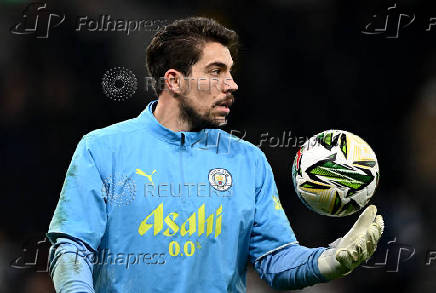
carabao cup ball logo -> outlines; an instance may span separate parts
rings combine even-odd
[[[209,171],[209,182],[211,186],[215,189],[219,191],[225,191],[229,189],[232,185],[232,177],[229,171],[225,169],[220,169],[216,168]]]

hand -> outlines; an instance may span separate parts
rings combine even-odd
[[[381,215],[376,215],[377,211],[375,205],[371,205],[364,210],[364,211],[348,233],[342,238],[336,241],[337,244],[332,248],[328,249],[322,253],[318,260],[318,264],[321,274],[329,280],[344,276],[348,274],[363,262],[369,259],[375,251],[377,244],[384,230],[384,223]]]

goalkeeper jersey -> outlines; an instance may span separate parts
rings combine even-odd
[[[83,244],[86,249],[75,255],[86,258],[86,263],[91,265],[93,289],[97,292],[245,292],[247,261],[255,262],[285,248],[297,245],[296,239],[281,205],[271,169],[262,151],[253,145],[218,129],[204,129],[198,132],[174,132],[161,125],[153,115],[153,110],[157,104],[157,100],[151,102],[138,117],[91,132],[81,139],[73,156],[47,235],[54,245],[60,238]],[[293,264],[277,262],[267,273],[278,273],[309,263],[303,270],[306,277],[322,281],[316,263],[317,257],[324,249],[314,249],[305,254],[300,253],[292,256]],[[84,267],[83,262],[77,262],[70,268],[78,280]]]

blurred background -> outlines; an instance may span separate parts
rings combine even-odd
[[[356,2],[333,0],[204,1],[168,0],[47,1],[47,7],[38,11],[39,23],[36,31],[22,34],[23,28],[15,25],[35,22],[35,11],[25,11],[31,1],[0,0],[0,175],[1,181],[0,246],[0,292],[54,292],[48,274],[36,271],[45,269],[47,244],[43,239],[56,205],[67,168],[80,137],[94,129],[137,116],[154,96],[145,86],[145,49],[154,34],[153,29],[132,33],[77,30],[77,17],[84,16],[97,20],[101,14],[111,15],[112,19],[142,19],[164,24],[188,16],[210,16],[239,33],[242,45],[234,78],[239,86],[228,128],[258,146],[262,137],[274,137],[271,143],[263,142],[261,147],[272,166],[283,206],[300,243],[309,247],[325,246],[348,231],[358,215],[341,218],[330,218],[317,215],[304,207],[293,191],[290,168],[297,150],[295,139],[305,139],[323,130],[338,129],[348,130],[364,138],[377,154],[381,172],[380,185],[372,201],[384,217],[386,228],[378,249],[370,263],[342,279],[304,289],[303,292],[435,292],[436,263],[425,264],[436,248],[436,111],[436,26],[436,5],[426,1],[364,1]],[[138,79],[138,91],[126,101],[113,101],[103,94],[101,83],[104,72],[118,65],[133,71]],[[248,292],[273,292],[250,268],[246,283]],[[289,146],[275,146],[284,133],[294,139]],[[38,261],[32,260],[35,250],[39,250]],[[62,14],[66,19],[56,27]]]

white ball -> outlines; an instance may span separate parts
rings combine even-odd
[[[296,155],[292,169],[292,177],[296,193],[304,204],[310,209],[322,215],[340,217],[353,214],[365,206],[374,194],[379,180],[379,168],[376,155],[368,144],[358,136],[346,131],[338,130],[327,130],[314,136],[304,143]]]

